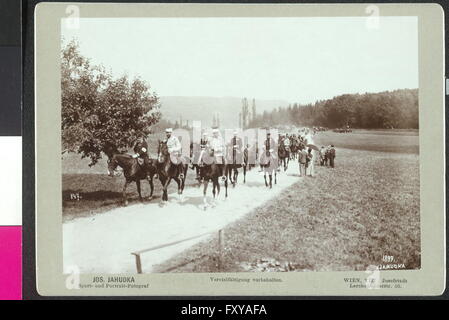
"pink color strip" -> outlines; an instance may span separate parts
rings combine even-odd
[[[22,300],[22,283],[21,279],[22,273],[22,262],[21,258],[22,248],[22,226],[0,226],[0,300]]]

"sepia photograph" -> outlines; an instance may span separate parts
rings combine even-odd
[[[384,16],[369,15],[341,17],[144,17],[60,19],[61,156],[63,273],[100,274],[363,271],[370,270],[415,270],[421,268],[418,23],[417,16]]]

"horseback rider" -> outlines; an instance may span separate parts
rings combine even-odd
[[[237,157],[241,155],[243,150],[242,151],[243,145],[242,141],[239,136],[238,138],[238,134],[237,130],[234,130],[233,133],[233,137],[231,140],[231,146],[233,147],[232,152],[233,152],[232,157],[233,164],[238,164],[245,165],[242,163],[238,163],[242,161],[237,161]]]
[[[284,145],[287,151],[290,151],[290,147],[291,143],[290,138],[288,134],[286,134],[284,140]]]
[[[271,134],[268,130],[266,137],[266,139],[264,143],[265,148],[266,152],[266,155],[269,156],[270,154],[270,149],[276,150],[277,148],[275,140],[271,137]]]
[[[268,165],[269,161],[266,160],[269,159],[271,155],[270,150],[277,150],[277,148],[275,140],[271,137],[271,133],[267,130],[266,137],[266,138],[264,142],[264,148],[265,152],[261,154],[259,161],[260,163],[260,168],[259,172],[261,172],[263,167]]]
[[[208,137],[207,132],[203,132],[202,138],[200,140],[200,146],[201,150],[205,150],[207,146],[208,142]]]
[[[207,132],[203,132],[203,134],[200,140],[200,154],[198,160],[198,166],[200,167],[204,166],[204,164],[202,160],[203,156],[204,153],[207,147],[208,147],[209,141],[208,137]]]
[[[181,148],[181,144],[178,138],[177,137],[172,135],[173,130],[172,128],[168,128],[165,130],[166,134],[166,144],[170,155],[170,159],[174,165],[182,165]]]
[[[213,135],[208,144],[209,148],[213,151],[215,163],[218,165],[222,173],[221,178],[223,181],[226,179],[225,174],[225,163],[224,154],[225,148],[222,137],[221,137],[218,129],[213,129],[212,134],[213,132]]]
[[[143,160],[143,164],[142,165],[140,161],[138,161],[139,165],[143,166],[147,172],[149,164],[148,147],[148,145],[143,136],[139,136],[136,140],[136,141],[133,148],[134,153],[133,158],[139,158]]]

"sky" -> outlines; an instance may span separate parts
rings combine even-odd
[[[377,28],[368,23],[365,17],[333,17],[329,18],[82,18],[77,29],[70,28],[65,19],[61,20],[61,34],[66,42],[74,38],[80,42],[80,52],[95,64],[101,64],[118,76],[127,74],[131,77],[138,76],[147,81],[158,96],[178,96],[249,97],[259,99],[282,99],[290,102],[309,103],[347,93],[378,92],[403,88],[418,88],[418,30],[417,17],[379,17]]]

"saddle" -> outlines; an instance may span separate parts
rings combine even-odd
[[[183,165],[187,163],[187,161],[183,156],[178,153],[172,153],[174,154],[170,154],[170,159],[172,163],[172,164],[177,165]]]
[[[269,167],[270,165],[270,157],[268,156],[264,153],[263,153],[260,158],[260,165],[263,167]]]
[[[222,156],[215,156],[214,158],[214,162],[217,164],[225,164],[224,157]]]

